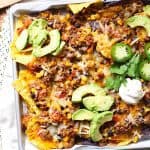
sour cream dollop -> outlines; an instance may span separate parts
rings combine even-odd
[[[141,81],[140,81],[136,79],[130,80],[132,79],[127,78],[126,80],[128,81],[126,83],[122,83],[119,89],[119,94],[123,101],[129,104],[135,104],[139,102],[143,97],[145,93],[144,92],[142,88],[142,84]]]

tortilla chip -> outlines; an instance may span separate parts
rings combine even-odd
[[[26,70],[23,70],[19,72],[19,79],[17,79],[17,80],[13,82],[13,85],[19,94],[21,95],[25,102],[28,106],[31,112],[36,112],[34,113],[39,114],[40,112],[40,110],[39,110],[31,96],[30,92],[29,85],[28,86],[29,81],[33,80],[37,80],[35,76],[33,76],[30,72]]]
[[[14,34],[14,38],[10,46],[11,51],[10,52],[12,57],[15,61],[24,65],[26,65],[34,60],[35,58],[32,54],[32,52],[23,52],[18,50],[15,45],[16,40],[18,36],[17,34],[17,30],[16,32],[17,28],[18,28],[22,26],[22,24],[21,20],[18,19],[17,23],[16,24],[16,29]],[[27,49],[23,50],[23,51],[27,51],[25,50]]]
[[[35,137],[34,139],[30,140],[31,143],[36,146],[41,150],[47,150],[54,149],[58,147],[56,142],[45,141],[40,138],[41,137]]]
[[[124,146],[129,145],[129,144],[134,142],[135,144],[139,139],[139,137],[137,136],[136,136],[126,139],[122,139],[124,140],[116,145],[120,146]]]
[[[30,142],[34,145],[38,147],[39,149],[44,150],[49,150],[53,148],[57,148],[58,143],[52,140],[53,139],[45,140],[41,139],[40,135],[39,137],[39,132],[41,128],[40,127],[38,121],[39,119],[37,115],[33,116],[29,119],[29,120],[27,124],[26,135],[27,133]]]
[[[96,3],[100,3],[102,1],[100,0],[95,0],[92,2],[86,2],[82,3],[70,4],[68,6],[73,13],[74,14],[76,14],[80,12],[83,8],[87,8],[92,4]]]

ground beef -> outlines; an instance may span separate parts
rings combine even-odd
[[[42,138],[40,139],[47,140],[51,140],[52,138],[52,137],[49,132],[49,131],[45,129],[41,129],[38,131],[38,135]]]
[[[144,124],[149,125],[150,125],[150,112],[146,114],[144,118]]]
[[[74,127],[70,126],[70,127],[65,128],[67,129],[61,129],[58,134],[62,137],[68,136],[73,137],[76,133]]]
[[[61,114],[63,113],[57,110],[51,109],[50,109],[49,113],[49,117],[51,121],[51,122],[56,123],[61,123],[65,118],[64,114]]]

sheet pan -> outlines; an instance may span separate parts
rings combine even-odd
[[[53,7],[61,7],[67,4],[73,3],[88,2],[93,0],[58,0],[60,1],[52,0],[40,0],[38,1],[33,1],[21,3],[15,5],[11,7],[9,11],[10,23],[11,34],[11,38],[13,38],[14,28],[15,22],[20,13],[25,12],[27,13],[38,12],[49,9]],[[80,150],[101,149],[109,150],[114,149],[150,149],[150,139],[142,141],[140,141],[137,143],[128,145],[128,146],[110,147],[101,147],[86,145],[76,145],[70,149],[73,150]],[[21,121],[22,105],[19,100],[19,96],[17,92],[15,91],[14,90],[14,95],[16,106],[17,127],[18,129],[18,149],[21,150],[25,150],[24,147],[25,141],[25,137],[21,129]],[[13,69],[13,74],[14,80],[17,79],[18,72],[19,68],[19,64],[18,64],[15,62],[14,61],[12,65]]]

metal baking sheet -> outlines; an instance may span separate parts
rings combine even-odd
[[[11,35],[11,39],[13,38],[14,28],[15,22],[20,13],[27,13],[38,12],[49,9],[53,7],[57,7],[57,8],[67,5],[65,4],[75,3],[88,2],[93,0],[60,0],[58,1],[54,0],[48,1],[50,0],[40,0],[38,1],[33,1],[21,3],[15,5],[11,7],[9,11],[10,23]],[[86,145],[76,145],[71,148],[71,150],[85,150],[96,149],[94,150],[103,149],[107,150],[116,149],[149,149],[150,147],[150,139],[146,139],[148,140],[139,141],[138,143],[134,143],[127,146],[111,147],[101,147]],[[17,92],[15,91],[14,90],[14,95],[16,106],[16,113],[18,133],[18,149],[21,150],[25,150],[25,136],[21,129],[21,121],[22,105],[20,101],[19,100],[19,96]],[[17,79],[18,72],[19,68],[19,64],[15,62],[14,61],[12,65],[13,69],[13,76],[14,80]],[[113,0],[115,1],[117,0]]]

